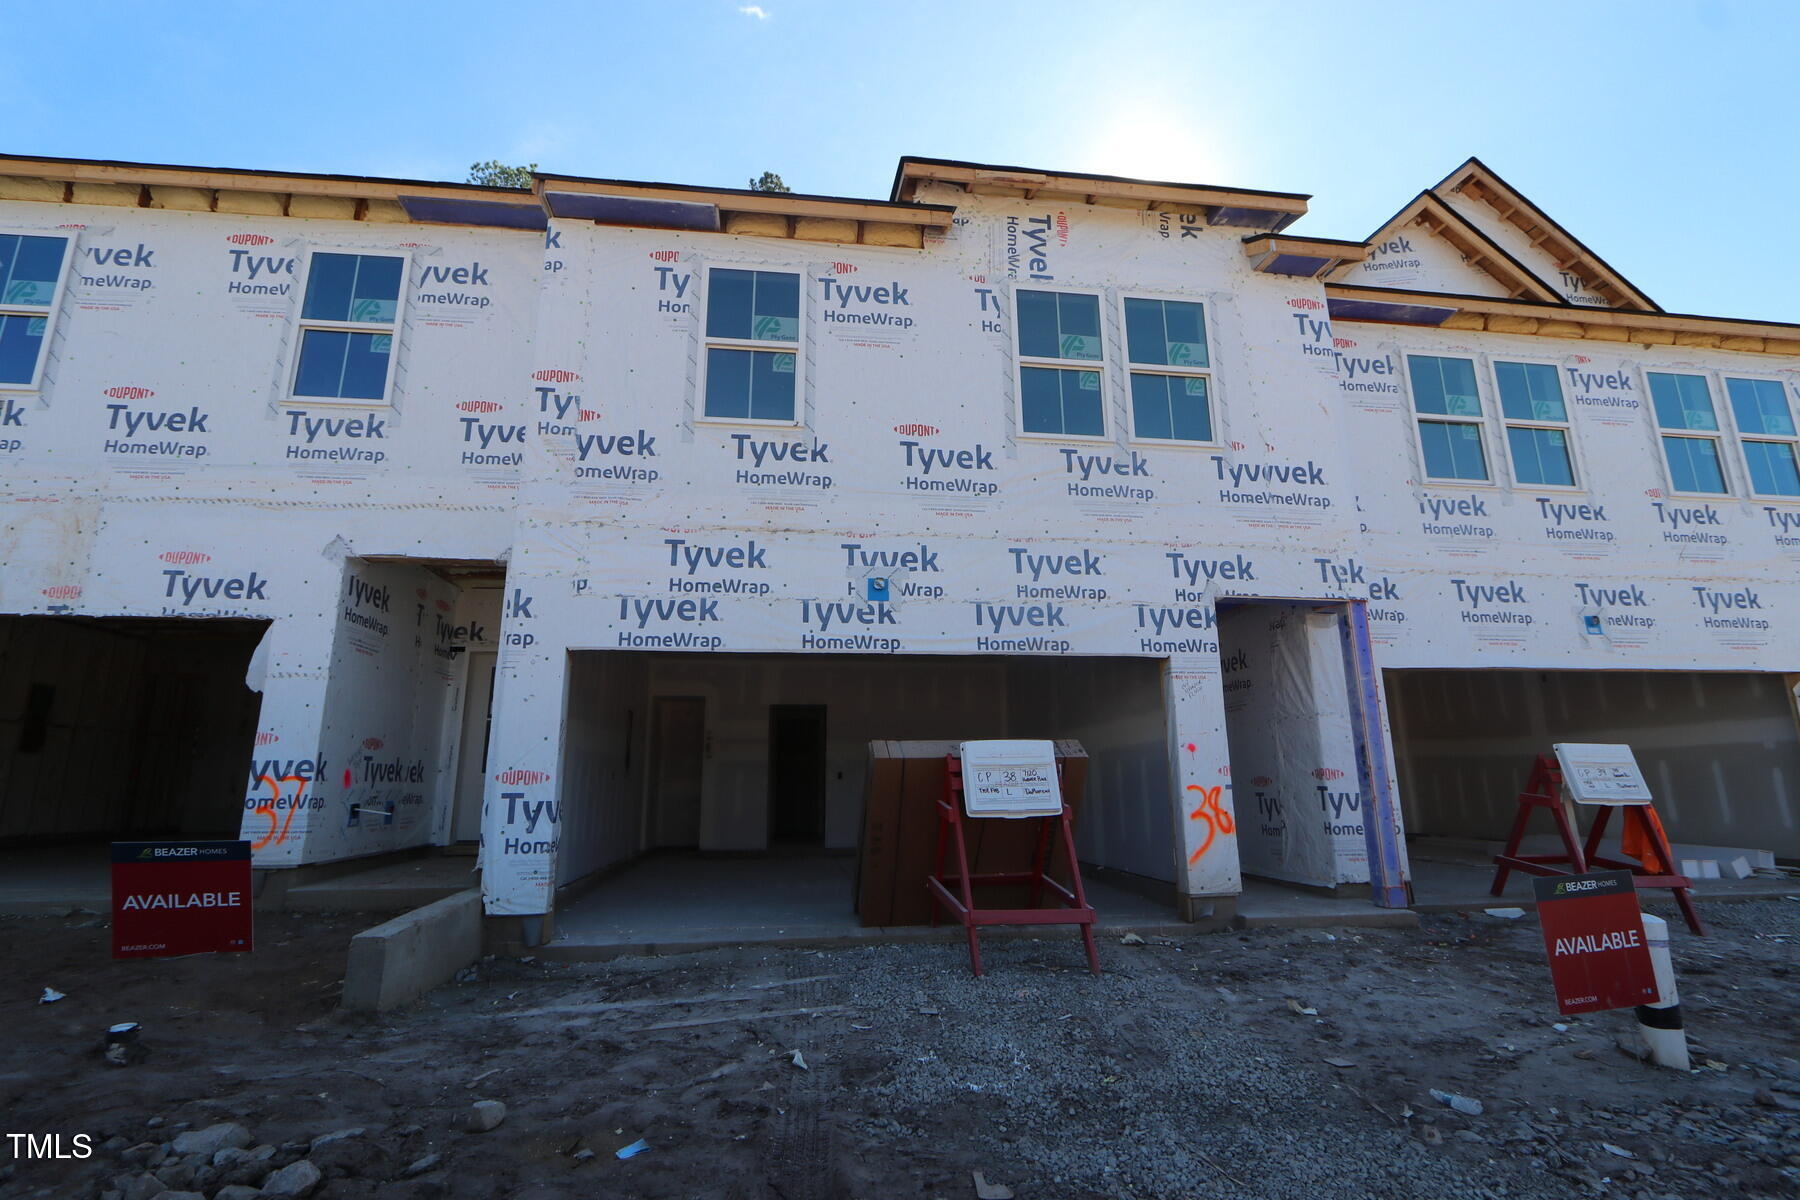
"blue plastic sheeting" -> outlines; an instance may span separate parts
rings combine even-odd
[[[1289,254],[1277,254],[1258,269],[1265,273],[1309,277],[1316,275],[1335,260],[1326,257]]]
[[[548,192],[545,197],[552,215],[561,218],[592,220],[602,224],[710,231],[717,231],[720,226],[717,207],[713,204],[585,193]]]
[[[540,230],[547,228],[547,215],[537,203],[510,203],[484,200],[407,196],[399,196],[398,200],[411,219],[429,222]]]
[[[1370,320],[1432,326],[1439,325],[1457,310],[1450,308],[1380,301],[1340,299],[1333,298],[1328,300],[1330,316],[1334,319],[1357,320]]]

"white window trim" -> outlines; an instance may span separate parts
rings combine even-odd
[[[64,240],[67,245],[48,309],[0,303],[0,316],[40,316],[46,318],[46,326],[29,382],[0,382],[0,393],[17,394],[37,393],[43,389],[43,378],[66,292],[80,252],[79,239],[80,230],[53,230],[0,227],[0,236],[58,237]]]
[[[695,424],[739,428],[747,427],[791,430],[806,427],[805,348],[810,314],[809,286],[813,283],[806,271],[796,268],[755,263],[719,262],[701,266],[701,289],[697,302],[700,353],[696,370],[697,388],[693,419]],[[795,275],[798,282],[797,337],[793,343],[709,336],[706,331],[711,290],[711,277],[715,269]],[[790,352],[795,356],[794,417],[786,421],[763,418],[710,416],[706,412],[707,380],[710,348],[756,350],[775,353]]]
[[[1760,493],[1755,490],[1755,479],[1744,450],[1745,442],[1766,442],[1790,445],[1800,461],[1800,432],[1793,436],[1743,433],[1737,422],[1735,408],[1731,403],[1728,380],[1734,379],[1775,384],[1780,388],[1790,419],[1800,431],[1800,419],[1797,415],[1793,387],[1789,381],[1772,376],[1740,371],[1718,371],[1719,394],[1724,398],[1724,421],[1729,424],[1732,437],[1738,448],[1738,458],[1743,469],[1746,495],[1760,501],[1775,503],[1800,504],[1800,496]]]
[[[1645,403],[1653,433],[1655,451],[1669,496],[1714,501],[1739,497],[1740,493],[1734,484],[1731,457],[1723,452],[1723,442],[1735,429],[1720,414],[1720,387],[1715,387],[1714,372],[1705,370],[1656,369],[1640,364],[1639,372]],[[1702,379],[1707,388],[1718,428],[1714,431],[1666,429],[1660,424],[1651,383],[1652,374],[1678,376],[1687,375]],[[1722,492],[1684,492],[1675,486],[1673,473],[1663,441],[1665,436],[1712,440],[1715,444],[1722,479],[1726,490]]]
[[[1574,436],[1571,398],[1564,383],[1562,365],[1554,360],[1510,355],[1485,355],[1486,364],[1495,417],[1499,424],[1500,436],[1508,467],[1512,487],[1518,490],[1539,490],[1563,493],[1585,493],[1589,490],[1585,483],[1586,473],[1577,450]],[[1553,371],[1565,414],[1561,422],[1507,417],[1497,369],[1501,363],[1547,366]],[[1512,456],[1509,429],[1515,427],[1556,430],[1563,433],[1574,483],[1569,485],[1530,483],[1519,479],[1517,465]]]
[[[1220,408],[1217,375],[1218,356],[1215,341],[1215,311],[1210,297],[1132,290],[1119,292],[1116,303],[1116,320],[1119,336],[1124,385],[1125,439],[1128,443],[1148,447],[1175,449],[1217,450],[1227,445]],[[1201,306],[1208,366],[1202,368],[1152,364],[1134,364],[1130,357],[1126,304],[1130,300],[1190,303]],[[1207,401],[1212,440],[1203,442],[1189,439],[1139,437],[1135,432],[1134,392],[1131,387],[1131,376],[1135,373],[1204,378],[1207,382]]]
[[[1418,467],[1419,483],[1425,486],[1506,490],[1507,485],[1497,478],[1489,415],[1492,397],[1482,396],[1482,374],[1479,355],[1402,349],[1397,351],[1401,359],[1405,393]],[[1461,359],[1470,363],[1473,371],[1481,413],[1475,417],[1421,413],[1418,409],[1411,379],[1410,360],[1414,357]],[[1489,473],[1486,479],[1429,476],[1420,425],[1426,422],[1474,424],[1480,432],[1484,459]],[[1510,455],[1507,459],[1510,472]]]
[[[390,409],[395,407],[395,384],[401,352],[401,335],[413,286],[411,253],[404,249],[322,245],[307,247],[304,253],[304,270],[296,277],[291,358],[286,371],[283,404],[294,407],[333,407],[367,409]],[[396,257],[402,261],[401,284],[392,323],[355,322],[308,319],[302,315],[314,257],[319,254],[351,255],[361,257]],[[378,399],[310,396],[297,394],[296,389],[305,333],[308,329],[368,333],[387,332],[392,338],[382,396]]]
[[[1089,444],[1114,443],[1109,412],[1108,380],[1109,366],[1106,320],[1109,307],[1104,290],[1061,286],[1033,281],[1012,281],[1009,300],[1012,343],[1014,398],[1014,416],[1018,440],[1055,443],[1070,442]],[[1024,290],[1094,297],[1101,320],[1101,356],[1097,359],[1065,359],[1023,355],[1020,349],[1021,325],[1017,308],[1019,292]],[[1102,431],[1097,435],[1080,435],[1025,430],[1023,409],[1023,370],[1027,367],[1068,370],[1092,370],[1099,378]]]

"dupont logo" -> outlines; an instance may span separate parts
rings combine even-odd
[[[136,386],[117,386],[103,390],[103,395],[115,399],[138,400],[149,398],[155,394],[152,389]]]
[[[238,234],[227,235],[225,240],[233,244],[241,246],[265,246],[273,243],[274,239],[267,235],[252,233],[236,233]]]
[[[41,594],[48,598],[56,600],[67,600],[79,598],[82,592],[81,585],[56,585],[41,589]]]
[[[56,228],[62,229],[83,230],[89,227],[83,223],[66,223],[57,225]]]
[[[986,284],[988,281],[986,274],[978,274],[966,277],[971,281],[978,284]]]
[[[1339,337],[1333,337],[1333,346],[1337,349],[1352,349],[1356,347],[1358,343],[1351,339]]]
[[[447,601],[439,598],[435,603],[436,608],[441,612],[445,613],[449,613],[453,606]]]
[[[425,588],[415,588],[415,597],[420,600],[424,600],[427,599],[429,594]]]
[[[543,369],[533,373],[532,378],[539,381],[564,383],[580,381],[582,377],[576,372],[558,369]]]
[[[259,731],[255,737],[255,745],[260,747],[268,745],[279,741],[279,735],[272,731]]]
[[[372,751],[381,749],[385,743],[381,738],[371,736],[363,740],[362,745],[363,749]]]
[[[578,420],[583,421],[593,421],[601,419],[602,414],[599,410],[585,409],[578,410]]]
[[[934,436],[940,432],[939,428],[923,424],[901,424],[893,427],[895,432],[904,436],[919,437],[925,437]]]
[[[649,256],[652,260],[666,263],[676,261],[680,256],[679,251],[666,249],[649,252]]]
[[[1253,786],[1260,787],[1266,787],[1272,784],[1273,780],[1269,777],[1260,775],[1252,779]]]
[[[491,413],[503,410],[503,405],[497,402],[482,400],[471,400],[459,403],[455,406],[458,410],[473,413]]]
[[[1325,767],[1314,768],[1311,774],[1316,780],[1325,781],[1333,781],[1343,778],[1346,774],[1343,770]]]
[[[550,777],[547,773],[521,769],[511,769],[498,773],[495,777],[496,781],[511,786],[540,784],[549,781]]]
[[[1588,356],[1580,355],[1573,355],[1571,361],[1572,361],[1578,364],[1587,364],[1592,361]]]
[[[164,552],[158,556],[160,560],[173,564],[189,565],[207,562],[211,561],[211,555],[205,552],[190,550],[173,550]]]
[[[844,262],[835,262],[831,264],[834,273],[840,275],[854,273],[858,270],[857,266],[853,264]]]
[[[1319,310],[1325,307],[1325,303],[1313,298],[1292,298],[1287,301],[1287,305],[1291,308],[1306,310]]]

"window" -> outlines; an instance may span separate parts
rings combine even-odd
[[[397,256],[316,252],[311,255],[302,307],[299,351],[292,394],[329,400],[384,401],[387,395],[407,259]]]
[[[1426,476],[1430,479],[1484,481],[1490,479],[1482,437],[1482,410],[1473,362],[1468,359],[1412,355],[1407,358]]]
[[[1758,495],[1800,498],[1800,467],[1796,458],[1796,427],[1784,384],[1770,380],[1726,378],[1726,388],[1753,492]]]
[[[1105,436],[1101,363],[1103,356],[1098,295],[1021,289],[1015,292],[1020,379],[1021,426],[1024,433],[1056,436],[1099,437]]]
[[[1674,492],[1723,495],[1728,493],[1719,452],[1719,425],[1705,376],[1650,372],[1648,376],[1652,401]]]
[[[0,234],[0,388],[34,388],[39,382],[49,330],[53,318],[69,239],[64,237]]]
[[[1543,486],[1572,487],[1575,483],[1568,418],[1557,369],[1549,364],[1496,361],[1494,367],[1508,449],[1516,483]]]
[[[800,336],[800,277],[794,273],[715,268],[709,272],[706,302],[706,357],[703,413],[707,419],[795,423]]]
[[[1134,438],[1214,442],[1210,397],[1210,366],[1203,304],[1193,302],[1126,297],[1124,307]]]

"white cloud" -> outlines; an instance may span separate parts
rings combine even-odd
[[[752,17],[759,21],[767,21],[771,15],[760,5],[748,5],[739,7],[738,13]]]

